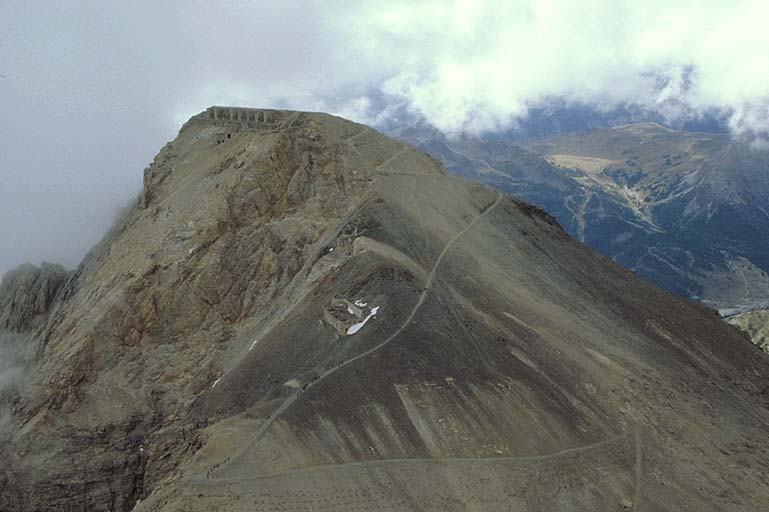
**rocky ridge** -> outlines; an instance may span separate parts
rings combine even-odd
[[[63,289],[70,276],[69,272],[60,265],[44,263],[38,267],[30,264],[24,265],[4,275],[0,287],[0,329],[16,331],[30,330],[44,321]]]
[[[753,510],[769,498],[769,452],[756,441],[769,423],[766,356],[709,310],[666,294],[571,239],[547,213],[486,187],[447,175],[436,159],[368,128],[324,114],[214,107],[190,120],[147,168],[141,201],[68,279],[33,335],[43,348],[31,366],[30,383],[13,398],[10,418],[0,429],[0,510],[299,510],[311,505],[323,509],[526,510],[559,509]]]

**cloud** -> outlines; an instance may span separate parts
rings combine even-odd
[[[769,3],[762,1],[691,1],[551,0],[503,2],[460,0],[418,3],[399,1],[363,5],[350,11],[336,23],[352,42],[361,42],[355,60],[377,62],[394,74],[378,85],[385,93],[407,101],[411,108],[445,131],[480,131],[508,127],[532,108],[557,98],[604,108],[633,103],[672,118],[718,111],[730,116],[730,126],[736,134],[769,132],[769,118],[765,115],[769,101],[769,38],[765,37],[765,23],[769,16]]]
[[[13,394],[23,384],[27,374],[25,369],[32,359],[32,340],[30,336],[7,331],[0,329],[0,423],[5,413],[4,410]]]

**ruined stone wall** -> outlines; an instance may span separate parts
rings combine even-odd
[[[355,305],[344,299],[336,298],[332,299],[323,312],[323,318],[327,324],[331,326],[341,335],[346,335],[349,327],[358,322],[363,318],[363,311]]]
[[[212,106],[202,113],[192,118],[190,122],[203,122],[207,124],[220,124],[229,126],[236,125],[241,127],[256,128],[263,128],[276,127],[285,120],[287,112],[274,110],[249,108]]]

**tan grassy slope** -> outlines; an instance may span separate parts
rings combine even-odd
[[[769,352],[769,310],[755,310],[732,316],[728,318],[728,322],[738,327],[747,333],[755,343],[765,351]]]
[[[769,418],[767,357],[709,310],[667,295],[571,239],[547,214],[486,187],[448,176],[431,157],[362,126],[327,115],[238,109],[213,109],[192,119],[147,170],[142,200],[123,227],[92,254],[50,316],[35,385],[21,397],[6,435],[0,505],[16,510],[132,509],[140,511],[201,510],[615,510],[623,503],[638,510],[759,510],[769,498],[769,452],[762,441]]]

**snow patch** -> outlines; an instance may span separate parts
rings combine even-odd
[[[355,301],[354,304],[359,307],[364,307],[368,304],[365,302],[360,299],[359,299]]]
[[[221,379],[221,377],[219,378],[217,378],[213,383],[211,387],[213,388],[214,387],[218,384]]]
[[[296,379],[292,379],[284,383],[284,386],[286,386],[293,389],[301,389],[303,384],[300,380]]]
[[[365,326],[368,321],[377,314],[380,308],[379,306],[372,308],[370,314],[362,321],[349,327],[347,331],[347,335],[352,335],[356,333]],[[356,304],[357,306],[357,301]]]

